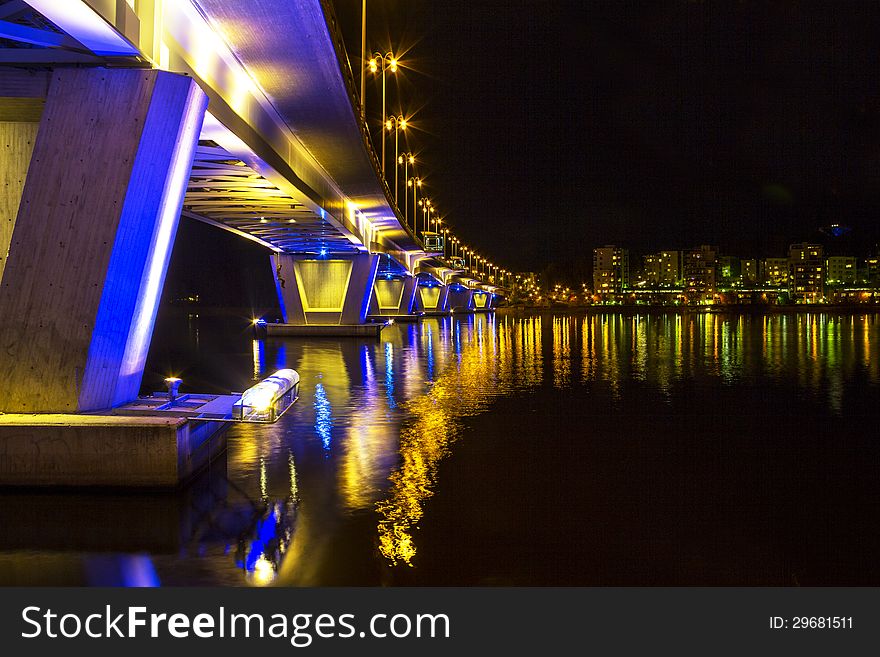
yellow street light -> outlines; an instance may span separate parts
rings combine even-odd
[[[382,123],[385,124],[386,120],[386,77],[385,75],[386,69],[392,73],[396,73],[398,69],[398,59],[390,52],[383,54],[375,52],[369,62],[370,71],[375,74],[381,70],[382,88]],[[383,176],[385,172],[385,140],[383,133],[382,142],[382,161],[381,161]]]
[[[412,182],[409,178],[408,171],[409,165],[414,165],[415,161],[415,156],[411,153],[403,153],[397,157],[398,165],[404,165],[404,178],[406,182],[405,193],[404,214],[408,214],[408,189],[412,186]],[[397,170],[395,176],[395,203],[398,203],[398,191]],[[408,226],[408,217],[406,220]]]
[[[395,136],[395,162],[399,159],[398,149],[399,147],[399,132],[406,129],[407,125],[406,119],[402,115],[389,117],[386,121],[386,129],[390,132],[393,128]],[[394,194],[395,198],[395,204],[397,203],[398,193],[398,167],[395,165],[395,190]],[[384,173],[384,134],[383,136],[383,175]]]
[[[417,202],[418,192],[422,185],[423,180],[419,177],[412,177],[407,182],[408,187],[413,187],[413,233],[417,234]]]

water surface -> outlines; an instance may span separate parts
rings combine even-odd
[[[165,314],[160,317],[145,376],[145,390],[159,389],[164,375],[182,376],[185,388],[202,392],[241,390],[283,366],[301,373],[301,399],[273,426],[235,425],[226,434],[228,451],[192,484],[176,494],[8,492],[1,495],[0,582],[60,584],[507,585],[782,585],[879,584],[880,453],[877,430],[880,413],[880,322],[875,315],[618,315],[454,316],[389,327],[380,340],[320,339],[254,340],[244,319]]]

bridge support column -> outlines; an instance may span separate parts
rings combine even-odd
[[[273,268],[280,303],[285,324],[295,326],[347,326],[365,324],[379,262],[379,255],[364,253],[353,254],[333,255],[320,258],[303,254],[281,254],[273,257]]]
[[[51,75],[46,100],[30,158],[0,283],[0,410],[11,413],[74,412],[111,408],[136,398],[192,161],[208,98],[190,78],[157,70],[95,69],[56,69]],[[20,148],[17,157],[26,158],[28,149]]]
[[[474,290],[467,288],[453,288],[449,294],[449,308],[453,311],[469,311],[473,310],[473,300]]]
[[[424,312],[433,313],[449,312],[450,285],[437,285],[429,286],[419,286],[418,290],[417,301],[418,308]]]
[[[3,274],[15,224],[28,167],[36,138],[38,122],[0,122],[0,284],[2,284]]]
[[[414,303],[418,280],[416,276],[408,276],[403,278],[377,278],[374,285],[374,292],[371,304],[371,314],[397,316],[411,315],[414,310]]]
[[[481,290],[476,290],[472,292],[472,308],[475,310],[487,310],[491,309],[491,294]]]

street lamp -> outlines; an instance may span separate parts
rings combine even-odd
[[[422,235],[427,231],[428,221],[428,217],[429,213],[432,209],[431,203],[430,199],[422,198],[418,204],[422,209],[423,214]]]
[[[397,160],[398,166],[403,165],[404,167],[404,180],[406,181],[405,196],[405,211],[408,201],[408,190],[409,182],[408,169],[409,165],[415,163],[415,158],[413,154],[409,152],[398,155]],[[395,202],[398,203],[398,194],[397,171],[395,174]]]
[[[425,224],[424,228],[424,232],[431,232],[431,225],[433,222],[433,214],[438,210],[435,206],[434,207],[429,199],[427,206],[427,215]]]
[[[407,187],[413,187],[413,233],[417,235],[417,230],[416,226],[417,220],[417,194],[418,190],[422,185],[422,179],[419,177],[413,177],[407,180]],[[406,220],[408,226],[408,206],[407,209],[407,215]]]
[[[376,52],[369,61],[369,67],[371,72],[375,74],[381,70],[382,88],[382,123],[383,127],[382,150],[382,171],[384,176],[385,170],[385,150],[384,127],[386,119],[386,77],[385,75],[386,69],[392,73],[396,73],[398,69],[398,60],[390,51],[384,55],[380,53]]]
[[[407,120],[401,115],[389,117],[385,121],[385,127],[389,132],[394,131],[395,139],[395,161],[399,160],[399,132],[406,129],[407,125]],[[398,172],[398,168],[395,164],[395,189],[394,191],[395,203],[397,203]],[[383,143],[384,141],[384,134],[383,136]]]
[[[361,33],[361,58],[360,81],[360,100],[361,118],[365,121],[366,70],[365,69],[367,64],[366,57],[366,41],[367,9],[367,0],[362,0]]]

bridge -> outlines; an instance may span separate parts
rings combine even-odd
[[[278,333],[361,327],[378,318],[489,308],[504,290],[463,263],[443,241],[429,238],[395,201],[360,108],[356,84],[331,6],[323,0],[0,0],[0,279],[0,411],[11,413],[77,413],[113,408],[137,397],[167,267],[180,215],[210,224],[265,246],[285,324],[269,328]]]

